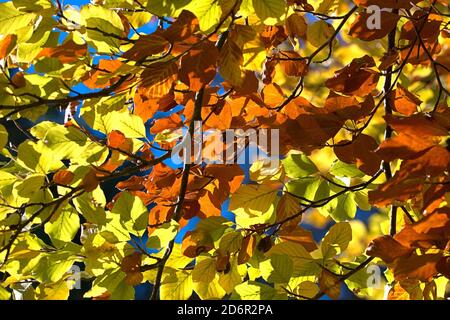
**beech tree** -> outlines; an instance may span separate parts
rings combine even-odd
[[[60,0],[14,0],[0,3],[0,160],[0,299],[67,299],[76,282],[88,283],[85,299],[134,299],[136,286],[144,282],[152,285],[151,299],[303,299],[340,298],[345,287],[356,296],[369,299],[442,299],[448,297],[450,273],[450,154],[449,150],[450,14],[448,0],[229,0],[92,0],[90,4],[75,6]],[[240,142],[204,140],[201,147],[214,149],[213,154],[196,163],[184,152],[184,163],[176,166],[171,159],[175,147],[195,134],[197,122],[204,131],[255,130],[279,130],[279,165],[260,159],[241,165],[237,162],[217,163],[211,161]],[[64,122],[47,117],[50,112],[64,115]],[[26,138],[18,141],[18,132]],[[250,147],[246,141],[242,153]]]

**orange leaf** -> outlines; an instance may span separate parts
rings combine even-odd
[[[74,175],[71,171],[65,170],[61,170],[57,172],[56,172],[53,177],[53,181],[58,184],[63,185],[68,185],[73,181]]]
[[[168,129],[170,130],[179,128],[183,126],[183,122],[181,118],[178,114],[174,113],[168,117],[164,118],[157,119],[151,127],[150,129],[150,133],[152,134],[156,134],[163,131],[164,130]]]
[[[93,89],[101,89],[110,86],[114,81],[116,77],[111,76],[122,64],[122,62],[118,60],[114,60],[100,59],[99,63],[97,68],[92,70],[88,73],[87,77],[83,82],[88,88]]]
[[[367,254],[374,257],[378,257],[387,263],[391,263],[392,262],[399,257],[408,255],[413,251],[406,247],[401,244],[391,236],[383,236],[373,240],[369,245],[367,249]]]
[[[17,37],[16,35],[10,34],[11,35],[7,35],[1,40],[0,41],[0,59],[3,59],[8,56],[8,55],[13,49],[16,45]]]
[[[54,48],[45,48],[38,54],[37,59],[43,57],[55,58],[59,59],[61,63],[66,64],[76,62],[80,58],[86,56],[87,52],[87,45],[85,44],[80,45],[75,43],[71,40],[68,40],[61,45]]]
[[[394,107],[394,110],[404,115],[409,116],[415,113],[422,102],[420,99],[399,84],[396,90],[391,91],[391,92],[388,96],[388,98],[391,102]]]
[[[188,86],[191,90],[196,91],[200,90],[201,87],[211,82],[216,75],[217,63],[219,56],[219,51],[213,42],[209,41],[204,41],[202,44],[190,50],[188,54],[184,55],[181,60],[181,67],[179,73],[180,80]]]
[[[109,147],[116,149],[119,151],[123,151],[129,153],[131,153],[133,149],[133,143],[131,139],[126,138],[124,134],[117,130],[114,130],[108,134],[108,142],[107,142]]]

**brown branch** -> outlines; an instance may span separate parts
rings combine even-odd
[[[397,210],[397,206],[392,205],[390,211],[390,235],[393,236],[396,232]],[[384,93],[386,97],[391,90],[392,84],[392,74],[393,66],[390,66],[387,71],[387,75],[385,79],[384,88]],[[395,48],[396,40],[397,24],[388,36],[388,53]],[[392,172],[389,161],[383,161],[382,166],[387,180],[392,179]],[[385,99],[384,105],[385,115],[392,115],[393,111],[393,107],[391,99]],[[393,129],[388,123],[385,130],[384,139],[387,140],[391,138],[393,133]],[[398,14],[398,10],[394,10],[393,14]]]
[[[183,205],[187,189],[190,172],[193,163],[185,163],[182,175],[179,195],[177,204],[174,211],[173,220],[178,222],[182,217],[182,213]],[[151,296],[151,300],[157,300],[158,298],[159,290],[161,285],[162,277],[165,265],[170,256],[174,246],[175,241],[173,238],[169,243],[162,259],[159,263],[156,277]],[[205,86],[203,86],[196,95],[195,100],[194,112],[188,130],[190,137],[194,137],[195,123],[197,121],[201,121],[201,108],[202,108]]]

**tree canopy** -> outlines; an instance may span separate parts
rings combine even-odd
[[[60,0],[13,0],[0,4],[0,299],[67,299],[79,280],[88,285],[82,296],[91,299],[134,299],[136,285],[151,284],[151,299],[299,299],[342,298],[344,290],[366,299],[444,299],[450,293],[450,91],[450,13],[448,0],[110,0],[92,0],[90,4],[76,5]],[[260,159],[238,163],[237,158],[249,150],[249,143],[227,163],[214,162],[218,155],[239,146],[237,139],[222,141],[204,139],[200,147],[214,151],[203,155],[203,161],[193,162],[186,153],[181,166],[170,160],[175,146],[194,134],[198,122],[202,131],[278,132],[279,163]]]

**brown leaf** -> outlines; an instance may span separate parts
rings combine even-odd
[[[422,281],[428,281],[434,276],[438,273],[437,266],[438,261],[442,258],[442,253],[436,254],[428,254],[418,255],[414,254],[409,256],[404,256],[400,257],[394,261],[393,266],[394,275],[395,279],[399,280],[410,279],[416,279]]]
[[[319,280],[319,286],[320,290],[330,297],[331,299],[336,300],[339,298],[341,291],[341,285],[340,280],[337,276],[325,269],[323,269],[320,275]]]
[[[138,40],[134,43],[133,47],[127,51],[122,55],[123,58],[134,61],[140,61],[144,59],[149,56],[154,55],[161,53],[165,51],[169,48],[169,42],[163,36],[160,32],[156,31],[156,32],[149,35],[141,35]]]
[[[291,38],[295,38],[300,37],[302,38],[306,36],[307,28],[307,24],[304,17],[301,15],[296,13],[292,13],[286,20],[285,24],[286,32]]]
[[[343,162],[356,164],[359,169],[368,175],[372,176],[379,170],[381,162],[381,158],[374,152],[377,149],[378,145],[375,139],[370,136],[364,134],[360,134],[355,141],[343,141],[339,142],[337,146],[334,147],[334,151],[337,157]]]
[[[293,51],[280,51],[278,55],[280,60],[280,64],[284,72],[287,76],[296,77],[300,77],[305,75],[308,71],[308,67],[306,59],[301,57],[297,52]],[[291,60],[285,60],[289,58]]]
[[[283,240],[284,241],[289,241],[294,242],[300,244],[309,252],[311,252],[317,249],[317,245],[313,238],[312,233],[311,231],[307,230],[304,229],[299,226],[296,227],[296,228],[291,231],[292,230],[284,230],[284,229],[279,232],[279,238]]]
[[[207,252],[214,247],[211,237],[207,233],[197,230],[192,231],[188,231],[183,238],[181,250],[183,255],[191,258],[195,258],[202,253]]]
[[[390,263],[400,257],[409,255],[412,251],[411,249],[404,246],[397,241],[391,236],[383,236],[373,240],[369,245],[366,252],[369,256],[376,257],[380,258],[387,263]]]
[[[384,38],[396,27],[399,20],[400,16],[396,14],[390,12],[382,11],[380,14],[380,24],[383,28],[376,28],[370,29],[369,26],[374,17],[372,13],[363,12],[358,15],[352,25],[351,25],[349,34],[353,37],[366,41],[371,41]]]
[[[377,86],[380,76],[377,72],[370,69],[375,66],[374,58],[367,56],[358,59],[354,59],[351,64],[336,72],[334,78],[327,80],[325,85],[331,90],[342,93],[346,95],[365,96],[371,93]]]
[[[256,239],[255,235],[251,234],[243,238],[242,244],[240,250],[238,254],[238,264],[242,264],[248,262],[253,255],[256,245]]]
[[[81,183],[81,185],[85,190],[86,192],[90,192],[94,190],[98,187],[99,183],[98,178],[97,180],[96,172],[92,169],[90,169],[86,175],[84,177]]]
[[[216,75],[217,63],[219,56],[219,51],[213,42],[209,41],[204,41],[202,44],[190,50],[188,54],[184,55],[181,60],[181,67],[179,71],[179,79],[188,86],[192,91],[199,91],[201,87],[211,82]]]
[[[173,82],[177,79],[178,68],[175,62],[155,62],[148,66],[144,71],[141,76],[142,80],[141,86],[144,88],[146,96],[151,99],[159,99],[167,95],[172,87]]]

